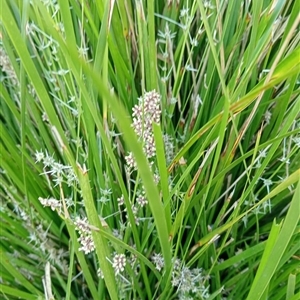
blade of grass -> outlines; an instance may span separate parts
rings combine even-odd
[[[267,249],[266,256],[266,261],[261,268],[257,273],[253,284],[247,297],[247,299],[261,299],[262,296],[265,290],[268,286],[276,270],[282,256],[283,256],[289,242],[293,234],[296,227],[299,223],[300,215],[299,198],[300,200],[300,182],[298,178],[298,182],[296,190],[280,232],[272,249]]]
[[[166,165],[166,161],[162,134],[160,126],[154,123],[153,127],[156,149],[156,157],[160,176],[160,180],[161,184],[163,200],[165,207],[165,216],[167,223],[168,231],[170,231],[171,223],[171,208],[169,198],[169,190],[168,175]]]
[[[17,299],[32,300],[35,295],[18,290],[13,287],[5,286],[7,285],[0,284],[0,293],[5,294],[5,296],[13,296],[19,298]],[[5,298],[8,299],[10,298]],[[4,297],[3,299],[5,299]]]
[[[100,264],[102,270],[104,275],[104,279],[108,289],[111,299],[117,300],[118,298],[117,288],[114,271],[111,264],[109,263],[107,259],[110,258],[110,251],[108,245],[105,241],[100,233],[94,232],[93,234],[93,238],[95,245],[97,256],[99,260]],[[94,200],[92,194],[87,171],[82,169],[79,166],[78,172],[80,184],[82,189],[82,193],[88,218],[90,224],[99,228],[102,228],[102,226],[94,204]]]
[[[286,295],[286,300],[288,300],[292,298],[295,294],[296,280],[296,276],[294,274],[290,274],[288,278],[287,290]]]
[[[33,293],[37,296],[42,296],[41,292],[34,286],[30,283],[30,281],[25,278],[20,272],[18,272],[10,262],[9,258],[5,252],[4,253],[3,249],[0,249],[0,256],[1,258],[0,263],[4,269],[5,268],[13,277],[14,278],[19,281],[21,285],[29,291]]]
[[[296,182],[298,182],[300,175],[300,169],[298,170],[292,174],[282,182],[268,194],[248,210],[238,216],[238,217],[222,226],[214,230],[204,237],[198,241],[198,243],[191,249],[190,254],[192,254],[198,247],[202,246],[207,243],[215,236],[222,233],[232,226],[246,215],[265,201],[273,197],[282,191],[286,189],[292,184]]]

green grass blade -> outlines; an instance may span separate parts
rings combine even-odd
[[[300,200],[300,183],[298,179],[297,187],[286,217],[283,223],[282,228],[276,240],[272,249],[267,249],[268,253],[265,258],[267,259],[264,266],[261,271],[257,273],[254,283],[246,299],[261,299],[262,295],[269,284],[276,270],[280,260],[283,255],[292,236],[296,227],[299,223],[300,215],[299,198]]]

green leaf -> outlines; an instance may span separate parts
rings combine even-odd
[[[267,247],[264,253],[262,264],[255,277],[254,282],[246,299],[261,299],[264,292],[268,286],[273,276],[276,271],[281,258],[284,254],[297,225],[299,224],[300,214],[299,200],[300,198],[300,182],[298,178],[298,182],[296,190],[285,219],[283,223],[281,231],[278,233],[278,237],[271,244],[272,248]]]

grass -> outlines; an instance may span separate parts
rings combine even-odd
[[[29,1],[3,0],[0,11],[0,62],[1,68],[0,109],[0,185],[0,291],[1,299],[239,299],[299,299],[300,291],[300,204],[300,99],[299,88],[300,52],[298,27],[300,20],[296,1],[141,1],[35,0]]]

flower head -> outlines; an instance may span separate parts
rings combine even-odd
[[[160,122],[161,113],[160,106],[161,97],[155,90],[145,93],[143,97],[139,98],[139,104],[134,106],[132,114],[133,118],[132,126],[140,141],[142,142],[144,151],[148,159],[153,158],[151,157],[155,156],[156,151],[153,132],[152,129],[152,124]],[[131,151],[125,158],[127,165],[131,168],[136,169],[137,167],[135,160]]]
[[[124,271],[124,269],[126,265],[126,258],[125,254],[116,254],[113,259],[113,267],[116,273],[116,275]]]

